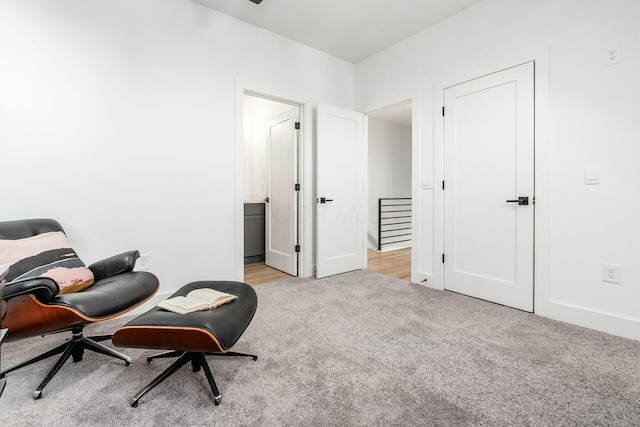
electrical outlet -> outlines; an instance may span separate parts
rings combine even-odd
[[[140,255],[140,256],[137,260],[135,266],[135,270],[139,271],[144,270],[150,270],[151,265],[150,262],[150,255],[146,253]]]
[[[609,47],[604,50],[604,54],[603,59],[605,66],[613,65],[621,62],[621,51],[620,46],[612,46],[614,47]]]
[[[605,282],[620,284],[621,282],[621,278],[620,265],[614,264],[610,264],[606,263],[602,265],[602,280]]]

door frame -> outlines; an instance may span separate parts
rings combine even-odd
[[[444,172],[446,185],[444,195],[445,257],[443,283],[445,289],[530,312],[534,310],[533,282],[534,278],[535,198],[535,184],[534,157],[535,153],[534,126],[534,95],[535,61],[531,61],[470,80],[444,89],[445,109],[444,121],[445,135]],[[501,215],[513,219],[516,230],[509,243],[515,245],[513,265],[513,278],[493,276],[496,270],[480,272],[476,270],[460,271],[455,265],[458,259],[458,247],[456,238],[458,202],[465,203],[456,196],[457,189],[463,191],[469,187],[459,186],[456,177],[464,175],[468,179],[469,173],[460,168],[459,159],[471,159],[465,152],[476,148],[467,147],[461,151],[455,147],[459,140],[447,131],[459,130],[456,103],[458,99],[476,95],[492,97],[492,102],[496,102],[495,92],[504,91],[515,104],[508,112],[515,113],[515,122],[505,122],[508,129],[511,125],[516,129],[515,140],[501,140],[505,145],[499,148],[515,151],[517,157],[511,159],[513,169],[501,176],[512,184],[502,189],[503,193],[495,193],[490,189],[491,194],[502,200],[513,198],[517,195],[527,195],[531,201],[530,206],[522,208],[504,204],[494,198],[492,215]],[[492,153],[488,154],[486,161],[491,162]],[[516,99],[511,98],[515,89]],[[509,230],[502,228],[508,236]],[[516,86],[510,85],[516,79]],[[476,251],[474,257],[481,255]],[[475,229],[482,228],[476,224]]]
[[[502,57],[488,58],[482,63],[476,63],[465,66],[458,65],[445,70],[438,70],[433,87],[433,113],[434,133],[433,137],[434,173],[434,202],[433,255],[433,282],[430,287],[444,290],[444,269],[442,261],[444,250],[444,192],[440,183],[444,180],[444,122],[441,109],[444,104],[444,90],[449,87],[528,62],[534,61],[534,184],[536,196],[536,212],[534,220],[534,275],[533,279],[534,295],[534,313],[548,317],[550,291],[551,211],[550,207],[551,191],[551,148],[549,126],[549,88],[549,58],[550,50],[548,45],[534,48],[524,48],[520,51],[507,54]]]
[[[298,277],[309,277],[311,270],[310,262],[312,253],[312,243],[309,239],[312,234],[305,229],[311,228],[310,221],[304,221],[309,211],[307,198],[312,195],[311,180],[305,179],[309,170],[305,167],[312,150],[305,150],[305,141],[310,135],[307,123],[311,123],[311,118],[307,116],[309,112],[305,103],[281,96],[270,94],[266,91],[256,90],[241,82],[236,81],[235,96],[235,163],[234,218],[235,254],[234,258],[235,268],[235,280],[244,282],[244,153],[244,96],[248,95],[291,105],[299,108],[299,118],[301,125],[297,149],[298,182],[301,188],[298,197],[297,214],[298,242],[300,249],[298,256]]]
[[[423,155],[429,155],[428,163],[432,161],[429,149],[423,145],[433,142],[429,138],[424,138],[422,132],[431,123],[423,124],[424,118],[429,116],[432,102],[430,92],[427,96],[422,94],[423,88],[419,85],[413,86],[403,95],[395,95],[367,105],[363,108],[365,119],[365,134],[367,141],[367,157],[368,155],[368,114],[381,110],[398,106],[410,102],[412,106],[411,156],[412,178],[411,191],[413,205],[412,224],[411,269],[411,282],[436,289],[440,289],[432,284],[433,274],[427,269],[421,268],[421,260],[425,258],[432,258],[433,248],[432,239],[428,235],[428,242],[424,235],[431,229],[432,225],[430,208],[432,206],[430,202],[424,202],[433,191],[432,189],[427,193],[420,188],[421,177],[425,172],[423,166]],[[430,76],[425,76],[425,80],[431,81]],[[368,198],[368,181],[366,187],[366,194]],[[425,104],[426,98],[430,101]],[[431,171],[427,175],[432,176]]]

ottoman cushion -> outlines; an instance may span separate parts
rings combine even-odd
[[[113,344],[120,347],[159,349],[204,352],[226,352],[236,343],[250,323],[257,309],[257,297],[253,288],[245,283],[230,281],[200,281],[186,284],[170,297],[184,296],[194,289],[209,288],[239,296],[235,300],[211,310],[202,311],[181,315],[155,307],[132,320],[114,333],[112,340]]]

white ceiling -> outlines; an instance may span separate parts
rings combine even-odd
[[[483,0],[263,0],[259,6],[248,0],[191,0],[197,3],[247,22],[350,62],[356,63],[405,39]]]

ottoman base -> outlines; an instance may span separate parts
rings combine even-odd
[[[259,358],[255,355],[234,352],[218,353],[212,353],[181,351],[171,351],[148,357],[146,362],[150,363],[155,359],[176,357],[180,357],[175,361],[163,372],[135,395],[131,403],[131,407],[137,407],[140,398],[150,391],[190,361],[194,372],[198,372],[202,368],[209,383],[214,399],[215,405],[219,405],[221,401],[221,395],[218,389],[208,364],[205,356],[232,356],[251,357],[255,361]]]
[[[131,403],[131,407],[136,407],[141,397],[185,365],[190,362],[195,373],[202,368],[209,383],[216,406],[221,402],[220,393],[214,380],[205,356],[245,356],[257,361],[257,356],[230,351],[249,325],[257,309],[257,297],[253,288],[245,283],[226,281],[200,281],[186,284],[170,297],[185,296],[197,289],[211,289],[232,294],[238,298],[214,309],[195,312],[181,315],[155,307],[130,321],[113,334],[112,343],[116,346],[170,351],[146,358],[148,363],[155,359],[178,357],[173,363],[134,397]]]

